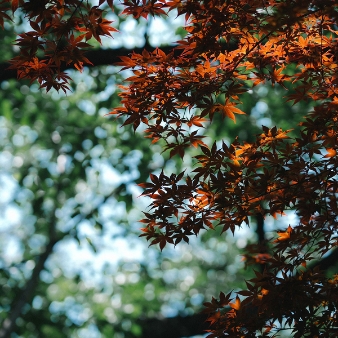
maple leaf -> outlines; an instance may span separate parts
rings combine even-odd
[[[326,158],[330,158],[336,156],[337,153],[335,149],[333,148],[328,148],[326,149],[327,153],[325,156],[322,157]]]
[[[11,21],[13,21],[11,17],[6,13],[5,14],[6,9],[4,8],[0,8],[0,27],[3,27],[4,25],[4,19]]]
[[[225,105],[222,106],[223,117],[228,117],[236,123],[235,113],[236,114],[246,114],[238,108],[236,107],[235,103],[231,102],[232,101],[227,100],[225,104]]]
[[[220,311],[215,312],[213,315],[211,315],[209,316],[207,320],[208,321],[209,321],[211,325],[214,324],[220,319],[221,315]]]
[[[230,307],[235,310],[239,310],[241,306],[241,302],[238,296],[237,295],[235,302],[236,303],[229,303]]]
[[[12,0],[11,2],[11,6],[12,12],[14,15],[14,13],[18,8],[19,4],[19,0]]]
[[[282,67],[276,70],[275,68],[271,73],[270,71],[270,73],[272,85],[274,85],[276,82],[282,85],[283,86],[281,83],[282,80],[285,79],[286,75],[285,74],[281,74],[282,71],[284,71],[285,67]]]
[[[306,89],[302,88],[296,88],[294,94],[289,94],[288,97],[287,101],[294,101],[293,105],[303,100],[306,96]]]
[[[191,127],[193,125],[200,127],[203,127],[203,125],[202,123],[209,121],[207,119],[199,116],[193,116],[187,123],[188,126]]]
[[[198,235],[201,229],[212,228],[216,222],[226,231],[233,233],[251,218],[261,216],[283,217],[291,209],[298,214],[297,224],[277,233],[277,239],[263,241],[264,247],[245,255],[248,263],[265,265],[238,295],[247,297],[230,303],[230,295],[219,294],[221,299],[205,303],[212,327],[210,337],[220,337],[225,335],[253,337],[264,331],[264,336],[277,335],[284,324],[292,330],[295,336],[313,336],[319,325],[321,335],[330,334],[324,330],[332,327],[332,310],[336,307],[333,287],[337,284],[336,277],[329,279],[312,269],[305,269],[310,261],[331,253],[338,242],[336,234],[337,204],[337,172],[336,158],[338,121],[337,114],[338,99],[337,52],[336,5],[334,1],[320,1],[284,0],[267,2],[239,0],[233,1],[124,0],[121,4],[123,14],[145,19],[150,15],[166,15],[165,11],[176,11],[188,20],[185,25],[186,35],[168,55],[159,49],[124,55],[116,65],[133,73],[126,79],[127,85],[120,87],[121,106],[109,113],[123,118],[123,126],[132,125],[135,131],[141,124],[145,124],[144,134],[153,143],[163,140],[163,151],[168,151],[170,157],[178,154],[182,160],[189,146],[195,147],[197,165],[182,185],[180,175],[150,175],[150,181],[139,185],[145,189],[142,195],[151,199],[150,212],[144,213],[142,234],[152,245],[159,244],[161,251],[168,243],[176,245],[182,241],[189,242],[189,236]],[[83,50],[91,47],[84,41],[93,38],[100,42],[103,35],[109,37],[118,30],[104,17],[106,12],[98,7],[106,3],[110,9],[114,8],[112,0],[99,0],[98,6],[81,1],[33,1],[3,1],[0,7],[0,26],[19,8],[31,28],[20,33],[16,42],[21,52],[11,62],[10,69],[16,69],[19,79],[37,80],[41,88],[62,90],[66,92],[70,78],[60,70],[63,64],[72,65],[80,71],[89,60],[84,57]],[[215,112],[236,122],[236,114],[245,114],[238,107],[244,95],[260,83],[267,85],[285,84],[290,92],[286,100],[294,103],[313,102],[314,108],[308,112],[295,139],[289,136],[289,132],[276,127],[270,128],[263,126],[261,135],[251,135],[252,142],[241,144],[236,138],[231,145],[208,146],[201,140],[209,134],[206,127],[207,115],[212,123]],[[241,310],[252,304],[259,309],[252,312]]]
[[[290,224],[285,232],[278,232],[278,238],[275,240],[274,241],[275,243],[288,240],[289,239],[290,239],[291,234],[292,230],[292,226],[291,228]]]

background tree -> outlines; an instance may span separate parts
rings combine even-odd
[[[159,49],[122,58],[120,65],[134,73],[129,79],[131,83],[121,94],[124,106],[114,110],[114,114],[124,117],[123,124],[133,124],[134,129],[145,123],[148,137],[159,143],[172,156],[179,155],[182,159],[188,146],[192,145],[201,151],[196,157],[198,168],[177,174],[156,173],[151,176],[151,182],[142,184],[146,189],[144,193],[153,199],[150,212],[145,213],[143,234],[162,249],[167,242],[177,244],[204,229],[220,225],[223,232],[229,230],[234,234],[243,222],[249,223],[249,217],[283,216],[287,210],[296,210],[299,217],[294,223],[278,233],[277,238],[249,249],[246,260],[262,264],[265,268],[247,283],[248,290],[238,291],[235,300],[221,292],[220,299],[207,304],[210,322],[215,326],[211,336],[231,335],[236,336],[270,336],[289,327],[295,336],[336,336],[336,277],[326,277],[315,270],[307,269],[307,263],[321,257],[335,247],[336,191],[336,156],[335,38],[336,8],[334,2],[315,1],[305,4],[299,1],[237,2],[135,2],[124,2],[124,13],[138,17],[150,14],[164,14],[163,8],[176,9],[188,19],[188,36],[177,44],[180,52],[167,54]],[[23,56],[13,59],[13,66],[19,70],[19,76],[38,80],[42,87],[66,90],[68,78],[62,71],[62,63],[72,64],[79,69],[87,60],[80,49],[89,47],[84,41],[92,37],[99,41],[101,35],[110,35],[109,22],[102,18],[103,11],[76,1],[68,4],[57,3],[37,9],[21,4],[28,16],[34,31],[19,38]],[[288,98],[295,103],[308,99],[313,106],[296,138],[292,139],[289,130],[263,127],[263,133],[250,143],[205,143],[200,129],[208,120],[212,121],[218,113],[235,121],[235,114],[243,114],[239,99],[254,90],[250,88],[269,81],[287,87],[286,81],[294,84]],[[57,20],[49,26],[43,19],[53,14]],[[44,52],[44,62],[37,61],[39,47]],[[52,30],[61,42],[53,43],[50,37]],[[16,10],[16,1],[11,10]]]
[[[190,315],[199,311],[204,301],[219,291],[225,280],[235,288],[244,272],[235,277],[236,265],[240,260],[233,240],[227,243],[215,241],[211,236],[205,236],[204,242],[168,252],[161,258],[157,250],[147,250],[147,244],[139,238],[139,226],[135,221],[141,218],[140,209],[145,207],[137,196],[141,193],[133,183],[140,173],[142,180],[163,161],[160,154],[139,147],[143,143],[146,148],[148,141],[110,122],[99,114],[105,111],[96,106],[94,115],[79,108],[88,106],[102,92],[88,87],[91,77],[86,73],[85,81],[77,79],[76,94],[60,97],[49,93],[41,95],[36,85],[31,86],[15,81],[2,83],[1,105],[2,109],[1,173],[2,199],[1,247],[2,323],[14,323],[1,335],[6,336],[14,332],[23,337],[36,336],[108,336],[124,337],[149,336],[149,331],[162,329],[174,336],[168,329],[173,323],[161,320],[163,316]],[[203,321],[200,317],[190,325],[178,316],[175,326],[180,334],[175,337],[204,332]],[[131,251],[124,238],[138,249]],[[175,166],[167,160],[169,171]],[[102,76],[111,77],[101,68]],[[60,161],[60,155],[67,157],[65,162]],[[58,192],[54,189],[57,184],[62,185]],[[230,271],[231,275],[225,277],[225,271]],[[88,105],[79,104],[83,99]]]

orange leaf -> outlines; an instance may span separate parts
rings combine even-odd
[[[326,150],[328,153],[323,157],[326,158],[330,158],[335,156],[336,154],[336,150],[332,148],[327,148]]]
[[[190,128],[193,125],[200,127],[203,127],[203,122],[207,122],[208,120],[206,118],[198,117],[200,116],[195,116],[191,118],[190,121],[187,122],[187,124]]]
[[[235,302],[236,303],[229,303],[230,307],[234,309],[235,310],[239,310],[240,308],[241,301],[240,300],[238,296],[237,295]]]
[[[223,112],[223,116],[225,117],[226,116],[233,120],[236,123],[235,115],[233,114],[245,114],[245,113],[236,107],[235,104],[229,101],[228,100],[222,108]]]
[[[274,243],[287,240],[289,239],[292,231],[292,229],[290,225],[289,226],[285,232],[279,232],[278,235],[279,236],[274,242]]]

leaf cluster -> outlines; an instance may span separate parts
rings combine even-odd
[[[187,34],[168,55],[160,49],[122,57],[119,66],[132,72],[127,85],[121,87],[121,106],[114,109],[111,114],[124,117],[124,125],[132,125],[135,130],[143,124],[146,136],[154,143],[162,140],[171,157],[177,154],[183,159],[186,150],[191,146],[198,149],[196,168],[190,173],[150,175],[150,182],[140,184],[145,190],[143,194],[151,198],[150,210],[145,212],[143,236],[163,249],[167,243],[189,242],[189,236],[198,234],[203,229],[221,226],[223,231],[234,232],[256,214],[277,216],[294,209],[298,216],[298,221],[281,230],[270,241],[269,252],[251,252],[265,268],[247,283],[247,289],[237,292],[236,298],[220,293],[220,300],[214,299],[206,305],[212,327],[209,337],[271,337],[289,327],[294,337],[335,337],[337,330],[337,276],[326,277],[320,271],[307,269],[309,262],[326,254],[337,246],[337,161],[338,103],[337,22],[338,14],[336,2],[332,0],[292,1],[259,0],[155,1],[124,1],[124,14],[136,17],[165,14],[164,10],[176,10],[179,15],[185,15]],[[87,61],[80,50],[88,47],[85,41],[92,37],[97,40],[115,30],[102,16],[104,12],[97,6],[91,7],[80,1],[65,2],[13,2],[13,13],[18,5],[26,14],[34,31],[22,34],[17,41],[23,53],[12,61],[20,76],[39,80],[42,87],[65,90],[68,77],[59,72],[61,62],[74,62],[80,70]],[[252,143],[241,143],[234,139],[231,145],[214,143],[210,146],[203,140],[205,124],[213,121],[216,113],[235,121],[236,114],[245,114],[239,107],[243,95],[259,84],[279,85],[294,90],[284,99],[295,104],[307,100],[313,103],[314,108],[306,113],[297,137],[289,137],[290,130],[265,127]],[[47,59],[38,63],[37,50],[46,52]],[[57,42],[52,42],[45,37],[49,34],[55,36]],[[4,7],[3,17],[7,18],[8,7]],[[61,49],[62,37],[67,41]]]

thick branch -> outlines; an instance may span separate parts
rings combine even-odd
[[[92,62],[93,66],[111,65],[117,62],[121,62],[120,56],[127,56],[133,52],[138,53],[142,53],[143,50],[146,49],[151,52],[155,48],[150,46],[144,46],[146,47],[129,49],[125,48],[113,49],[99,49],[91,50],[85,53],[85,56]],[[16,70],[7,68],[11,65],[6,62],[4,63],[0,63],[0,82],[8,80],[17,78],[17,74]],[[173,50],[173,46],[164,46],[160,47],[166,54]],[[62,70],[71,69],[75,69],[74,65],[63,65],[61,68]]]
[[[179,316],[170,318],[158,319],[153,318],[151,319],[139,320],[138,324],[142,327],[142,334],[141,338],[157,337],[166,338],[175,338],[188,337],[196,335],[200,335],[205,334],[209,327],[208,323],[206,321],[207,316],[204,314],[193,314],[195,315],[183,316]]]
[[[261,213],[257,213],[254,217],[256,224],[256,229],[255,231],[257,235],[257,248],[259,253],[267,253],[268,251],[266,243],[265,235],[264,222],[264,218],[262,214]],[[258,266],[254,268],[261,272],[263,272],[266,266],[265,264],[257,264]]]
[[[258,237],[258,243],[264,245],[265,241],[265,236],[264,223],[264,219],[262,214],[261,213],[257,213],[255,216],[256,222],[256,233]]]

